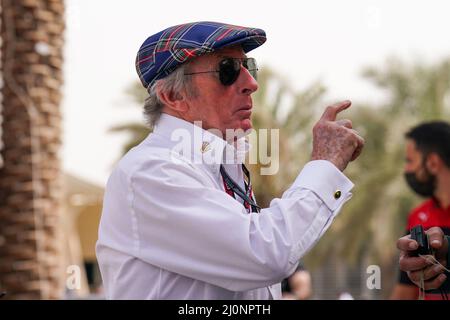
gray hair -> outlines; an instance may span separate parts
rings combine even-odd
[[[144,117],[147,124],[150,129],[153,129],[156,123],[161,116],[164,105],[160,99],[159,92],[165,92],[180,93],[185,91],[188,96],[194,96],[195,92],[190,83],[191,77],[185,77],[184,75],[186,68],[189,63],[184,63],[169,75],[162,79],[158,80],[148,89],[149,95],[145,100],[144,107]]]

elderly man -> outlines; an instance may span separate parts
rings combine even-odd
[[[350,106],[349,100],[329,107],[314,128],[314,139],[311,159],[280,199],[274,199],[268,208],[261,209],[254,200],[249,174],[242,162],[242,140],[251,128],[252,94],[258,89],[255,60],[246,56],[248,52],[263,44],[266,39],[264,30],[211,22],[197,22],[170,27],[146,39],[137,55],[136,66],[141,82],[149,93],[144,109],[153,132],[140,144],[125,155],[111,174],[107,184],[97,246],[97,254],[107,299],[277,299],[281,297],[280,281],[294,272],[300,259],[322,236],[344,204],[351,196],[352,183],[342,173],[349,162],[357,158],[363,146],[363,139],[354,131],[350,120],[335,121],[338,113]],[[229,137],[229,131],[242,133]]]

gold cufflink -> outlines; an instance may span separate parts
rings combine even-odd
[[[340,198],[341,196],[341,192],[342,191],[338,190],[334,193],[334,197],[336,200]]]

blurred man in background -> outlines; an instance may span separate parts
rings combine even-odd
[[[305,269],[302,263],[300,263],[296,270],[292,275],[282,281],[282,295],[283,299],[290,300],[306,300],[311,298],[312,294],[312,288],[311,275],[309,271]]]
[[[413,227],[419,224],[423,226],[425,230],[436,226],[441,228],[446,235],[450,235],[450,124],[442,121],[434,121],[421,124],[413,128],[406,134],[405,177],[408,184],[414,192],[427,199],[412,210],[408,217],[407,232]],[[417,299],[419,296],[419,289],[409,278],[406,272],[401,271],[399,281],[394,289],[390,299]],[[440,291],[433,291],[426,294],[425,299],[441,299]]]

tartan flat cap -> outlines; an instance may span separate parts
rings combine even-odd
[[[209,21],[183,24],[171,27],[147,38],[138,51],[135,63],[137,72],[144,87],[148,89],[153,85],[155,81],[165,77],[175,70],[179,65],[194,57],[202,55],[233,44],[241,44],[244,52],[248,52],[263,44],[266,40],[266,35],[264,31],[260,29],[239,26]]]

